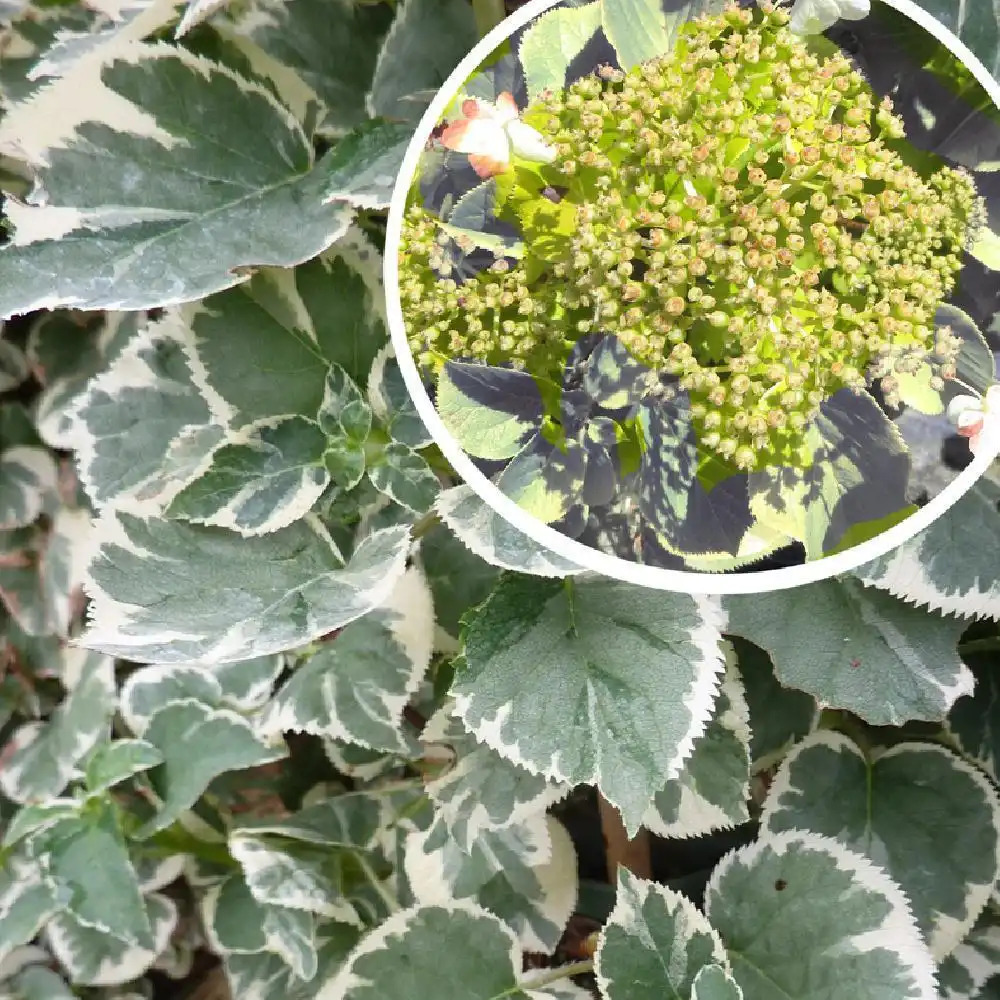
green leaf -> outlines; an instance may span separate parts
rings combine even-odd
[[[123,837],[110,803],[95,803],[82,816],[64,819],[34,835],[28,842],[29,850],[45,877],[56,885],[68,889],[73,896],[65,910],[82,925],[140,948],[151,949],[156,945],[152,929]]]
[[[460,997],[464,1000],[527,1000],[517,985],[517,972],[522,964],[514,933],[491,913],[467,901],[448,904],[402,910],[364,937],[348,958],[339,974],[319,987],[315,1000],[410,1000],[414,997]]]
[[[284,669],[284,659],[279,655],[266,655],[247,660],[225,663],[212,663],[204,665],[220,684],[222,703],[242,713],[248,713],[263,707],[271,695],[274,684]]]
[[[735,655],[727,653],[727,669],[706,730],[695,740],[692,753],[677,776],[657,792],[642,824],[654,834],[667,838],[701,836],[715,830],[729,828],[748,820],[750,757],[749,745],[750,737],[749,714],[740,680],[735,668]]]
[[[988,4],[968,3],[955,4],[945,0],[918,0],[919,5],[953,32],[980,58],[994,78],[1000,81],[1000,17],[995,8]]]
[[[540,813],[567,794],[569,789],[531,772],[504,758],[466,732],[458,720],[449,716],[447,708],[439,711],[427,722],[420,739],[426,744],[444,744],[456,758],[443,773],[427,783],[426,790],[436,807],[436,813],[446,824],[462,850],[471,853],[477,840],[483,832],[499,830]]]
[[[689,999],[695,978],[703,966],[715,963],[728,966],[725,949],[718,935],[706,919],[685,896],[633,875],[627,869],[619,868],[615,907],[601,933],[595,958],[595,970],[602,996],[609,1000],[659,1000],[667,996]]]
[[[15,447],[0,453],[0,530],[8,530],[27,526],[33,523],[56,492],[58,472],[53,457],[46,449],[29,447]]]
[[[111,659],[78,648],[66,652],[67,675],[63,678],[69,689],[66,698],[56,708],[47,722],[27,722],[16,730],[2,751],[3,766],[0,770],[0,788],[8,798],[21,803],[46,799],[60,794],[77,772],[77,766],[106,733],[115,707],[114,669]]]
[[[362,540],[346,564],[319,523],[308,517],[268,535],[248,539],[227,531],[106,511],[98,521],[99,551],[90,567],[91,625],[81,638],[83,645],[142,662],[183,662],[201,658],[227,662],[263,655],[311,641],[358,618],[383,601],[403,571],[409,547],[408,529],[400,527],[377,531]]]
[[[90,499],[98,506],[132,499],[155,506],[175,492],[194,470],[182,457],[195,443],[200,456],[208,454],[221,437],[227,414],[206,386],[190,338],[167,322],[135,335],[111,366],[91,382],[76,412],[74,444],[79,448],[80,477]]]
[[[691,995],[691,1000],[743,1000],[744,996],[742,991],[735,979],[728,975],[724,968],[718,965],[709,965],[702,968],[695,978]]]
[[[433,633],[433,610],[428,589],[417,569],[409,568],[386,606],[344,627],[334,638],[325,642],[293,673],[263,711],[257,723],[257,731],[273,739],[285,731],[301,732],[381,750],[407,752],[411,745],[401,730],[404,709],[421,681],[430,662]]]
[[[800,739],[814,728],[819,714],[815,699],[805,693],[784,687],[776,678],[770,659],[763,651],[738,637],[733,637],[732,643],[737,655],[741,679],[752,725],[751,742],[751,756],[754,771],[765,769],[778,760]]]
[[[86,761],[85,780],[89,794],[94,795],[111,788],[132,776],[147,770],[163,762],[163,756],[155,746],[143,740],[120,739],[98,746]]]
[[[143,897],[147,918],[152,929],[153,945],[148,948],[127,944],[115,937],[85,925],[69,913],[60,913],[45,926],[45,940],[74,983],[84,986],[113,986],[128,983],[143,976],[167,947],[171,936],[177,926],[178,914],[176,904],[165,896],[153,894]]]
[[[412,134],[409,124],[380,120],[361,125],[338,142],[322,161],[321,166],[327,174],[324,203],[345,202],[355,208],[374,209],[388,209],[397,177]]]
[[[30,371],[27,359],[23,351],[11,341],[3,339],[3,332],[2,325],[0,325],[0,393],[5,393],[17,387],[27,379]]]
[[[186,486],[174,497],[165,512],[167,516],[230,529],[246,536],[264,534],[286,526],[307,513],[319,498],[328,483],[328,476],[322,462],[327,437],[316,423],[299,416],[271,419],[249,425],[233,435],[213,453],[210,465],[203,475]]]
[[[0,967],[10,954],[18,948],[31,942],[54,913],[63,908],[69,900],[69,893],[41,876],[40,872],[21,856],[8,857],[0,870]]]
[[[481,606],[469,614],[465,634],[465,663],[453,686],[457,713],[477,738],[522,767],[562,783],[596,783],[608,800],[620,809],[627,828],[634,833],[664,780],[677,774],[707,722],[722,661],[719,628],[723,619],[717,604],[708,598],[652,591],[597,577],[563,582],[508,575]]]
[[[405,0],[397,8],[397,15],[381,49],[375,68],[368,103],[369,113],[391,119],[417,122],[427,106],[433,93],[437,91],[460,61],[479,39],[471,6],[463,0]]]
[[[386,350],[377,356],[372,366],[368,384],[368,393],[373,411],[384,424],[386,431],[395,442],[418,450],[432,443],[432,438],[419,416],[412,397],[404,381],[396,359],[388,354]]]
[[[1000,582],[996,581],[995,544],[1000,546],[1000,520],[997,509],[1000,498],[1000,485],[983,477],[951,507],[922,532],[899,547],[853,571],[865,584],[884,590],[912,604],[945,614],[972,617],[982,616],[1000,619]]]
[[[294,974],[302,979],[310,979],[316,974],[318,961],[315,938],[315,918],[309,913],[259,902],[250,891],[241,873],[234,873],[210,888],[202,900],[202,919],[213,950],[225,956],[237,954],[249,955],[265,952],[279,956]]]
[[[883,868],[905,891],[932,955],[939,961],[958,945],[983,909],[1000,874],[1000,800],[988,779],[960,757],[935,744],[899,743],[873,758],[841,734],[823,730],[806,738],[785,760],[771,787],[762,818],[763,827],[771,833],[793,830],[808,830],[834,838]],[[953,845],[960,842],[963,849],[955,852]]]
[[[495,460],[513,458],[538,428],[544,413],[544,404],[534,377],[524,372],[449,361],[440,369],[435,406],[446,428],[463,450],[475,457]]]
[[[130,674],[121,689],[119,711],[126,724],[132,732],[140,736],[144,733],[153,715],[168,704],[186,699],[192,699],[217,708],[222,700],[222,687],[209,669],[195,664],[179,664],[175,665],[156,665],[141,668]]]
[[[284,69],[290,69],[315,92],[324,105],[321,124],[326,129],[339,130],[352,128],[366,120],[365,94],[371,81],[382,40],[391,22],[391,8],[381,4],[357,4],[347,0],[289,0],[254,12],[237,25],[237,30],[245,33]]]
[[[938,1000],[932,960],[909,911],[905,895],[883,871],[836,842],[812,833],[792,832],[768,837],[725,856],[715,870],[706,892],[705,913],[725,943],[734,976],[746,1000],[774,1000],[777,996],[806,1000]]]
[[[717,0],[686,0],[666,14],[661,0],[600,0],[602,26],[618,57],[619,63],[627,70],[640,63],[672,52],[680,30],[687,22],[701,14],[712,13],[722,8],[722,3]]]
[[[12,984],[15,992],[11,1000],[76,1000],[76,995],[58,974],[41,965],[29,965],[14,977]],[[5,993],[4,1000],[9,997]]]
[[[367,471],[372,485],[395,502],[417,514],[423,514],[431,507],[440,489],[440,483],[435,473],[418,453],[406,445],[391,441],[382,452],[377,463],[370,464]]]
[[[936,415],[943,413],[946,407],[939,392],[930,386],[935,373],[927,362],[920,364],[916,372],[896,373],[895,377],[898,383],[898,393],[901,402],[923,414]]]
[[[598,1],[577,6],[555,7],[536,18],[522,35],[518,54],[526,78],[529,103],[548,90],[557,91],[566,86],[566,75],[570,65],[594,36],[601,25],[603,4]]]
[[[160,811],[134,834],[137,839],[143,839],[168,826],[195,803],[213,779],[228,771],[250,768],[279,759],[287,754],[283,746],[267,746],[258,740],[249,721],[229,710],[212,708],[190,697],[170,702],[151,715],[142,736],[162,754],[163,762],[151,771],[149,777],[162,801]]]
[[[961,344],[956,363],[956,379],[946,382],[945,390],[946,398],[966,392],[959,383],[964,383],[983,395],[996,379],[996,362],[992,351],[983,333],[967,313],[950,304],[940,305],[935,315],[935,327],[949,326],[953,334],[961,339]]]
[[[539,811],[527,823],[512,823],[503,829],[486,832],[467,853],[439,821],[426,831],[410,833],[405,846],[405,869],[410,890],[420,905],[446,905],[454,899],[469,899],[493,913],[515,932],[525,951],[552,954],[560,940],[576,902],[578,889],[576,853],[569,835],[557,821]],[[543,844],[544,852],[536,849]]]
[[[1000,780],[1000,715],[995,708],[1000,696],[1000,672],[996,671],[992,662],[986,662],[972,663],[970,668],[975,676],[975,686],[970,695],[959,699],[952,708],[947,720],[947,728],[955,738],[963,753],[972,759],[996,781]]]
[[[956,642],[966,626],[961,622],[927,615],[882,592],[866,589],[850,576],[816,583],[805,588],[744,596],[729,596],[724,601],[729,614],[728,631],[749,640],[769,654],[779,683],[812,694],[821,705],[850,710],[874,725],[897,725],[915,719],[935,721],[943,718],[957,698],[972,691],[972,675],[957,656]]]
[[[292,115],[264,86],[242,78],[231,70],[179,48],[133,43],[113,46],[78,61],[66,74],[9,112],[0,126],[0,147],[22,157],[34,169],[47,197],[44,206],[8,200],[5,208],[15,228],[14,239],[0,251],[0,314],[6,316],[46,307],[143,309],[196,299],[245,280],[248,267],[293,265],[320,253],[347,230],[350,208],[323,205],[329,174],[322,163],[315,167],[311,142]],[[46,131],[36,127],[44,119],[53,123]]]

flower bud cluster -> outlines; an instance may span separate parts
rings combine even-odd
[[[934,312],[954,287],[962,252],[980,222],[982,207],[970,175],[947,167],[922,175],[903,161],[903,123],[840,53],[821,58],[787,28],[788,13],[765,6],[753,10],[732,6],[719,16],[701,18],[686,26],[673,53],[625,73],[607,67],[542,100],[524,115],[558,151],[553,166],[567,192],[557,211],[536,213],[526,231],[526,263],[507,261],[463,284],[446,274],[439,234],[431,218],[413,208],[404,227],[403,303],[414,351],[425,364],[433,351],[525,366],[555,366],[573,340],[589,333],[614,333],[643,363],[677,378],[689,395],[701,447],[747,470],[794,455],[821,403],[843,387],[860,390],[878,378],[891,402],[900,375],[930,364],[936,384],[953,374],[959,340],[934,326]]]

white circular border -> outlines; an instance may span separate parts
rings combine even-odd
[[[409,188],[430,134],[463,82],[515,31],[562,0],[531,0],[482,38],[444,82],[421,119],[403,159],[390,202],[385,245],[384,274],[388,324],[400,371],[418,412],[442,452],[459,475],[493,510],[532,540],[579,567],[643,587],[699,594],[745,594],[787,589],[845,573],[884,554],[912,538],[958,501],[993,463],[997,453],[986,450],[925,506],[877,537],[843,552],[798,566],[736,574],[686,572],[636,563],[603,552],[570,538],[527,513],[503,493],[473,463],[445,427],[427,393],[409,348],[398,288],[398,259],[401,230]],[[911,0],[878,0],[899,11],[931,34],[964,63],[1000,110],[1000,87],[979,60],[959,38]]]

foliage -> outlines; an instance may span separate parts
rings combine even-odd
[[[14,235],[0,257],[0,829],[0,999],[149,1000],[218,959],[233,996],[258,1000],[450,998],[764,1000],[986,1000],[1000,989],[997,655],[1000,649],[998,478],[986,478],[920,537],[854,574],[797,591],[726,600],[645,590],[586,574],[522,537],[457,480],[419,422],[387,343],[380,260],[387,196],[414,120],[475,37],[466,1],[261,0],[246,4],[128,0],[119,4],[3,3],[2,112],[4,211]],[[702,849],[701,888],[618,872],[613,904],[599,913],[577,808],[594,785],[631,831],[651,830],[671,860]],[[540,44],[533,86],[547,86],[597,34],[627,63],[674,38],[679,23],[645,0],[603,0],[558,11],[563,47]],[[581,379],[595,410],[624,407],[629,390],[605,377],[628,365],[608,342],[592,352]],[[538,415],[536,396],[514,392],[520,406],[490,416],[491,441],[516,449]],[[998,327],[1000,303],[971,293],[962,301],[972,326]],[[591,947],[571,949],[567,925],[583,919],[600,928]],[[459,412],[475,373],[455,368],[447,403]]]
[[[909,447],[890,417],[904,403],[928,414],[940,413],[965,357],[986,346],[974,324],[953,325],[943,304],[954,294],[965,250],[979,245],[992,186],[946,161],[950,149],[914,145],[894,105],[896,89],[874,90],[845,53],[820,36],[801,38],[790,29],[787,11],[728,5],[722,12],[628,38],[617,29],[632,15],[627,4],[588,4],[547,11],[526,28],[515,54],[492,60],[463,85],[428,144],[412,186],[400,242],[400,297],[410,346],[447,430],[521,508],[572,537],[624,558],[676,568],[727,570],[795,541],[812,560],[872,537],[913,512]],[[619,66],[582,46],[600,19]],[[970,412],[993,379],[992,364],[984,379],[971,378]],[[513,94],[526,89],[528,105],[520,111]]]

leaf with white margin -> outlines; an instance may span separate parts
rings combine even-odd
[[[0,326],[0,393],[5,393],[15,388],[28,378],[30,371],[26,357],[22,349],[10,341],[2,338],[2,326]]]
[[[771,835],[725,856],[716,868],[706,890],[705,913],[726,946],[733,974],[746,1000],[774,1000],[775,996],[814,1000],[938,1000],[933,961],[921,937],[903,892],[883,870],[829,838],[802,831]]]
[[[657,793],[643,821],[643,825],[656,835],[668,838],[703,836],[715,830],[731,828],[750,819],[748,809],[750,766],[750,718],[741,682],[735,666],[735,655],[729,646],[727,650],[727,668],[714,707],[712,717],[704,733],[695,740],[693,750],[679,774]]]
[[[188,0],[183,16],[175,31],[174,37],[178,39],[223,7],[230,0]]]
[[[65,910],[83,925],[113,936],[131,945],[152,950],[155,941],[117,817],[110,803],[103,802],[76,817],[64,819],[35,834],[26,842],[29,852],[45,879],[72,892]]]
[[[571,784],[596,783],[608,801],[619,809],[627,829],[634,835],[658,789],[679,772],[709,720],[723,662],[720,636],[726,619],[717,601],[703,596],[660,592],[594,576],[564,582],[509,575],[466,620],[464,663],[452,687],[458,715],[479,740],[533,773]]]
[[[544,577],[561,577],[580,573],[584,571],[547,549],[519,531],[490,507],[468,485],[460,485],[441,491],[433,507],[445,523],[468,549],[491,565],[518,572]]]
[[[30,964],[16,974],[10,983],[2,983],[4,992],[0,993],[0,1000],[77,1000],[77,995],[63,979],[60,975],[41,964]],[[13,989],[12,993],[5,992],[9,984]]]
[[[334,976],[358,940],[361,931],[356,927],[345,923],[317,922],[318,971],[311,981],[305,981],[295,976],[284,960],[274,954],[265,951],[245,955],[233,953],[223,956],[223,963],[232,996],[245,1000],[314,1000],[318,985]]]
[[[521,37],[518,54],[526,79],[529,102],[533,101],[545,90],[557,91],[565,88],[567,72],[574,59],[581,53],[600,27],[602,5],[598,2],[571,7],[559,6],[549,10],[533,20]]]
[[[1000,974],[1000,922],[994,912],[986,910],[959,946],[940,963],[938,971],[942,1000],[978,1000],[986,983]]]
[[[1000,543],[1000,518],[996,512],[1000,498],[1000,486],[984,476],[951,507],[918,535],[881,557],[853,571],[866,585],[882,589],[912,604],[951,615],[1000,619],[1000,584],[993,555]]]
[[[475,739],[451,713],[451,705],[442,708],[429,720],[421,734],[423,744],[446,744],[457,758],[450,767],[427,783],[426,791],[435,804],[437,814],[447,825],[452,835],[464,851],[472,852],[478,839],[484,832],[500,830],[543,812],[569,792],[569,787],[548,780],[517,765]]]
[[[203,369],[183,325],[166,320],[139,332],[106,371],[91,381],[74,414],[75,434],[81,481],[91,501],[98,507],[133,499],[158,509],[184,484],[173,477],[169,457],[180,441],[196,435],[201,442],[207,425],[219,425],[204,446],[205,452],[221,437],[228,415],[225,405],[207,385]]]
[[[324,104],[320,127],[339,132],[367,121],[365,95],[371,82],[379,49],[392,20],[391,12],[379,5],[359,5],[350,0],[287,0],[281,3],[257,3],[237,22],[237,32],[250,38],[262,50],[259,54],[250,49],[245,52],[255,69],[274,78],[282,93],[287,93],[289,76],[305,83]]]
[[[92,795],[101,793],[137,774],[147,770],[163,762],[163,756],[157,748],[144,740],[118,739],[96,747],[86,761],[84,775],[88,793]]]
[[[345,202],[355,208],[370,209],[389,208],[396,179],[412,134],[409,124],[377,119],[360,125],[337,143],[324,162],[327,174],[324,204]]]
[[[124,984],[137,979],[148,971],[160,953],[165,950],[178,922],[178,911],[175,903],[165,896],[156,893],[142,897],[155,943],[148,949],[126,944],[118,939],[82,924],[69,913],[59,913],[45,926],[44,939],[54,955],[66,970],[73,983],[83,986],[111,986]]]
[[[744,1000],[744,993],[737,983],[725,970],[721,965],[706,965],[695,978],[692,989],[691,1000]]]
[[[54,633],[61,636],[68,635],[75,613],[79,614],[80,604],[76,603],[81,594],[93,537],[93,526],[91,514],[87,509],[61,507],[53,518],[38,572],[49,623]]]
[[[971,666],[975,679],[975,687],[971,695],[958,700],[952,708],[945,725],[965,755],[971,758],[996,781],[1000,781],[1000,714],[997,710],[997,704],[1000,699],[1000,675],[993,662]]]
[[[22,806],[10,819],[5,828],[2,843],[3,848],[10,848],[33,833],[52,825],[60,820],[78,816],[83,804],[81,800],[75,797],[53,797],[43,801]]]
[[[440,489],[440,482],[424,458],[410,447],[394,441],[388,444],[382,452],[377,462],[369,465],[367,472],[372,485],[396,503],[417,514],[423,514],[431,507]]]
[[[604,1000],[660,1000],[666,996],[690,998],[694,979],[703,966],[714,963],[729,968],[723,943],[709,922],[687,897],[657,884],[637,877],[624,868],[619,868],[615,906],[600,934],[593,968]]]
[[[317,962],[314,916],[306,912],[259,902],[251,893],[241,873],[234,873],[210,888],[201,900],[202,921],[212,950],[221,955],[252,954],[265,951],[279,956],[299,978],[309,979],[317,973]]]
[[[0,866],[0,967],[16,948],[33,941],[45,923],[68,902],[68,893],[42,877],[38,870],[18,854],[7,858],[4,864]]]
[[[327,175],[323,160],[315,164],[312,143],[292,114],[264,85],[246,80],[228,68],[178,47],[128,42],[107,45],[79,60],[67,73],[11,109],[0,125],[0,151],[27,161],[48,199],[44,205],[8,200],[4,208],[15,229],[12,240],[0,251],[0,316],[65,305],[81,309],[143,309],[196,299],[244,281],[250,267],[292,266],[319,254],[345,232],[350,219],[350,207],[323,205]]]
[[[769,657],[754,645],[738,637],[734,637],[732,643],[737,654],[740,675],[752,725],[750,745],[753,769],[755,773],[768,768],[782,758],[793,745],[815,727],[819,717],[819,710],[814,698],[807,694],[784,686],[777,680]]]
[[[478,34],[472,10],[463,0],[405,0],[398,8],[396,17],[378,56],[367,101],[368,110],[373,115],[415,122],[419,120],[433,95],[477,41]]]
[[[8,530],[27,526],[33,523],[42,511],[52,494],[56,493],[58,474],[56,464],[50,452],[45,449],[29,447],[15,447],[0,453],[0,530]]]
[[[144,313],[77,314],[57,311],[45,313],[33,324],[28,338],[27,351],[33,374],[44,387],[34,402],[34,420],[40,436],[49,447],[72,451],[78,444],[75,431],[75,414],[92,378],[107,368],[147,321]]]
[[[139,517],[106,509],[97,522],[98,551],[89,568],[86,588],[91,599],[90,626],[79,640],[82,645],[141,662],[183,663],[201,659],[229,662],[277,652],[314,640],[360,617],[382,603],[404,571],[409,548],[409,528],[390,528],[371,533],[355,549],[346,564],[327,532],[311,515],[268,535],[248,538],[220,529]]]
[[[524,824],[513,823],[508,828],[485,833],[467,854],[438,821],[427,830],[412,832],[406,840],[404,859],[407,882],[416,901],[423,905],[445,904],[454,899],[470,898],[503,920],[518,936],[522,949],[550,955],[557,946],[578,898],[577,857],[568,833],[557,820],[540,813]],[[521,839],[526,833],[529,839],[548,840],[547,858],[534,862],[524,855]]]
[[[209,668],[196,664],[180,664],[176,665],[153,665],[140,668],[129,675],[121,689],[119,700],[119,711],[129,729],[138,736],[143,735],[153,715],[168,704],[186,699],[192,699],[213,707],[219,707],[222,700],[222,686]]]
[[[391,344],[387,346],[375,356],[369,376],[367,387],[369,401],[374,413],[384,424],[387,432],[395,442],[417,450],[432,443],[433,439],[420,417],[392,351]]]
[[[165,512],[166,516],[230,529],[246,536],[264,534],[285,526],[306,514],[318,500],[330,480],[322,461],[327,442],[326,436],[315,422],[299,416],[267,419],[232,432],[211,457],[211,463],[204,473],[174,496]]]
[[[221,703],[242,713],[252,712],[264,706],[270,696],[274,685],[284,668],[284,658],[277,653],[241,661],[203,664],[203,668],[213,675],[221,687]]]
[[[687,0],[679,5],[671,4],[667,13],[659,0],[600,0],[602,24],[605,35],[612,45],[623,68],[629,69],[641,62],[669,54],[673,48],[679,31],[684,24],[696,15],[721,10],[721,0]]]
[[[413,997],[460,997],[465,1000],[525,999],[517,988],[522,959],[514,932],[486,910],[466,900],[442,905],[407,908],[396,913],[360,941],[336,976],[320,985],[314,1000],[409,1000]]]
[[[183,875],[188,855],[175,853],[165,857],[157,858],[141,853],[141,849],[133,859],[133,863],[140,892],[144,895],[163,889]]]
[[[959,697],[972,691],[974,677],[958,656],[955,644],[967,625],[960,621],[931,616],[885,593],[863,587],[856,579],[846,576],[795,589],[764,594],[726,596],[724,603],[729,615],[729,630],[768,652],[780,683],[812,694],[822,705],[850,710],[873,725],[899,725],[908,720],[941,720]]]
[[[41,800],[58,795],[77,773],[77,766],[107,732],[115,706],[115,686],[113,660],[81,649],[66,650],[66,662],[73,675],[66,698],[57,706],[48,721],[26,723],[17,729],[2,750],[3,766],[0,770],[0,787],[7,798],[20,803]]]
[[[938,962],[957,946],[981,913],[1000,874],[1000,799],[987,777],[957,755],[935,743],[900,743],[879,754],[866,754],[846,736],[827,730],[807,736],[787,757],[773,780],[761,819],[763,829],[770,833],[805,829],[837,839],[881,867],[904,889],[932,955]]]
[[[148,774],[162,804],[157,814],[134,833],[135,839],[143,839],[168,826],[193,805],[216,777],[229,771],[249,768],[272,762],[287,755],[284,745],[266,745],[257,738],[250,722],[231,710],[214,708],[192,698],[171,701],[151,715],[142,733],[143,738],[162,754],[164,761]]]
[[[354,743],[367,748],[408,753],[413,746],[401,730],[404,709],[421,682],[430,663],[433,641],[433,610],[430,591],[420,568],[413,566],[407,569],[384,604],[355,622],[350,623],[299,666],[266,707],[257,722],[257,731],[272,738],[290,730]]]

